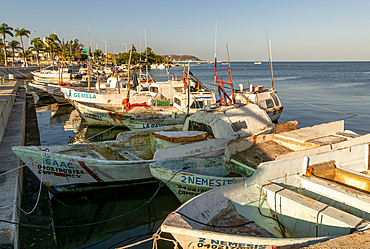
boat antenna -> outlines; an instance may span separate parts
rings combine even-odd
[[[190,59],[188,62],[188,63],[187,80],[186,78],[187,82],[187,117],[189,116],[190,108],[189,110],[190,106],[190,89],[191,91],[189,79],[190,77]]]
[[[88,20],[88,26],[89,42],[89,46],[88,63],[88,91],[92,90],[91,89],[91,71],[92,73],[91,66],[91,40],[90,33],[89,18]]]
[[[217,53],[216,55],[217,47],[217,20],[216,18],[215,34],[215,47],[214,60],[215,58],[214,65],[215,70],[214,85],[214,92],[216,95],[217,87],[217,70],[216,72],[217,64]]]
[[[129,102],[130,86],[130,81],[131,61],[133,46],[133,44],[131,44],[130,55],[129,54],[128,69],[128,77],[127,90],[127,94],[126,98],[128,99]]]
[[[146,80],[148,84],[149,81],[148,66],[148,61],[147,52],[147,48],[146,33],[146,28],[144,28],[145,44],[146,58],[145,57],[146,67]]]
[[[267,34],[267,30],[266,29],[266,33],[267,45],[268,49],[269,63],[270,70],[271,76],[271,80],[272,88],[270,89],[274,90],[273,77],[272,62],[271,46],[271,39],[269,39]]]

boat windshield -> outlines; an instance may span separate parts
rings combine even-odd
[[[193,122],[195,121],[190,121],[189,124],[188,130],[191,131],[204,131],[208,133],[209,136],[210,134],[213,138],[214,136],[212,129],[209,125],[203,123]]]

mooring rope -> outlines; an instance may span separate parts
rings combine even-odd
[[[29,212],[24,211],[18,203],[16,202],[10,204],[5,206],[0,206],[0,209],[7,208],[11,206],[16,205],[24,214],[28,215],[32,213],[36,208],[39,202],[40,197],[41,195],[42,183],[43,183],[42,179],[44,174],[43,173],[43,168],[44,158],[50,157],[50,155],[46,155],[46,154],[40,158],[35,160],[31,162],[7,171],[0,174],[0,177],[7,174],[17,170],[34,163],[40,161],[42,161],[41,172],[40,186],[39,187],[38,194],[37,198],[36,203],[33,209]],[[70,144],[71,147],[79,144],[83,142],[91,139],[101,134],[117,127],[117,125],[115,126],[113,126],[105,130],[86,139],[74,144]]]
[[[153,240],[153,244],[152,249],[157,249],[158,247],[157,242],[159,241],[157,240],[162,240],[166,241],[171,242],[174,244],[174,249],[178,249],[178,242],[175,240],[161,237],[160,234],[161,233],[158,229],[158,231],[152,235],[152,237],[142,240],[132,244],[117,248],[115,249],[124,249],[132,247],[149,241],[152,240]]]
[[[330,111],[332,112],[344,114],[349,115],[351,116],[344,118],[345,119],[352,118],[350,117],[359,116],[356,114],[349,113],[338,111],[337,111],[326,108],[318,106],[302,101],[291,97],[281,93],[282,92],[275,92],[283,96],[291,99],[304,104],[317,108],[324,110]]]
[[[159,186],[151,198],[142,205],[124,214],[119,215],[106,220],[101,221],[92,223],[82,224],[76,225],[72,225],[66,226],[68,225],[54,226],[50,226],[26,224],[22,223],[9,221],[0,219],[0,222],[9,223],[9,224],[25,226],[30,227],[49,228],[71,228],[84,227],[89,226],[96,225],[108,222],[127,215],[132,213],[150,204],[159,191],[160,189],[163,185],[164,184],[160,183]]]

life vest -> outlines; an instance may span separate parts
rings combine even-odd
[[[186,82],[187,78],[188,77],[184,74],[182,78],[184,85],[185,89],[186,88],[188,87]]]
[[[126,98],[124,98],[121,102],[121,103],[127,110],[130,106],[130,104],[128,99]]]

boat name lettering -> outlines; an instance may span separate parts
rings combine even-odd
[[[100,121],[104,120],[102,118],[102,117],[99,116],[107,116],[104,114],[100,114],[90,113],[86,113],[83,115],[85,119],[86,118],[87,118]]]
[[[74,168],[73,163],[66,163],[62,161],[59,164],[57,160],[53,160],[49,158],[45,158],[47,159],[43,159],[43,164],[48,165],[50,165],[60,167],[70,168]]]
[[[173,124],[142,124],[142,128],[144,129],[149,128],[154,128],[159,127],[170,126]]]
[[[184,183],[200,185],[205,186],[214,187],[218,187],[224,185],[230,184],[234,181],[230,180],[224,180],[216,179],[218,180],[212,179],[207,179],[199,177],[189,176],[180,176],[182,177],[181,182]]]
[[[183,195],[188,195],[192,196],[199,195],[197,194],[207,191],[205,190],[204,190],[197,188],[188,187],[180,185],[177,186],[179,190],[178,189],[178,194]]]
[[[74,98],[83,98],[96,99],[96,95],[94,94],[88,93],[84,93],[74,92],[73,95]],[[66,93],[66,97],[71,97],[72,95],[72,93],[70,93],[72,92],[68,93],[68,90]]]
[[[84,171],[82,170],[68,169],[64,169],[56,167],[48,166],[42,165],[44,166],[38,165],[38,169],[42,169],[41,168],[44,170],[55,172],[57,172],[69,174],[84,174]]]
[[[267,245],[249,244],[240,243],[216,240],[211,239],[210,242],[211,243],[206,243],[206,239],[204,238],[199,238],[199,242],[197,243],[197,247],[200,248],[220,249],[242,249],[240,248],[247,249],[265,249],[269,247]]]

